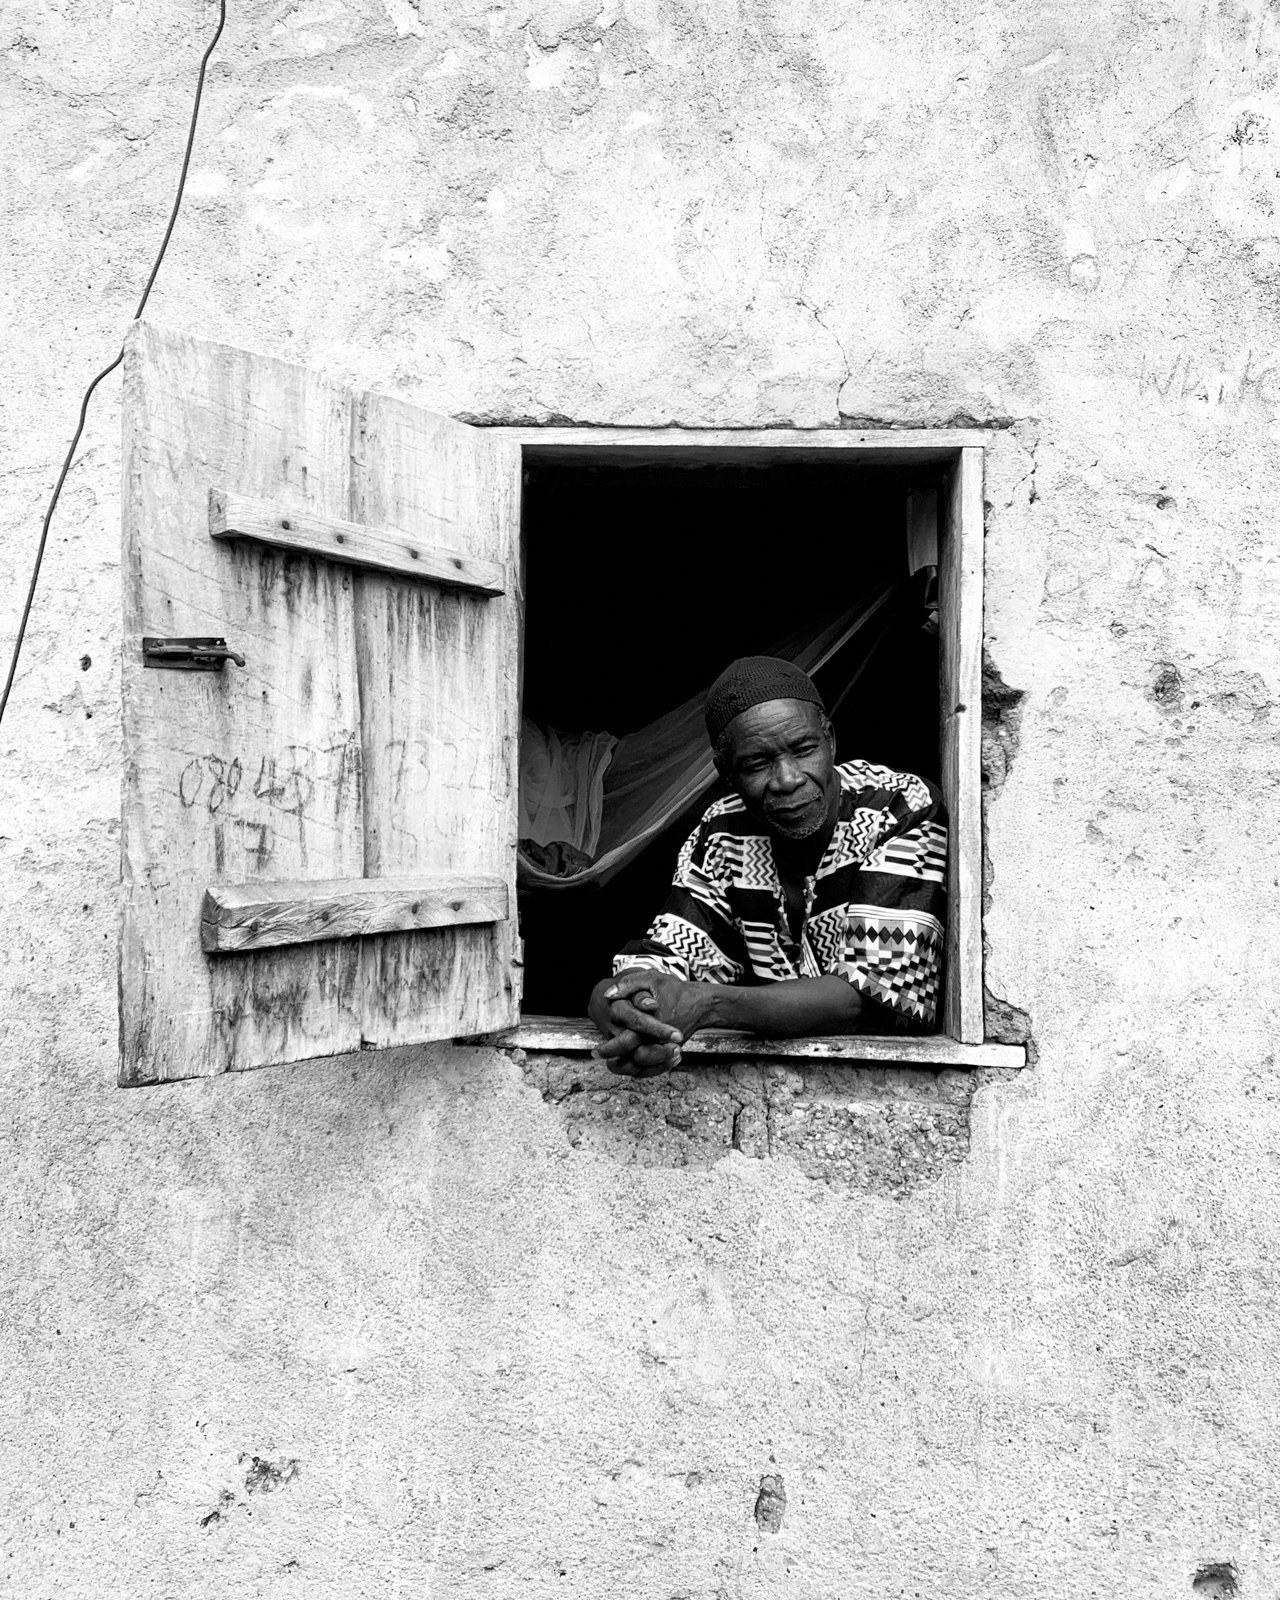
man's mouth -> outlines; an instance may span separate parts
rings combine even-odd
[[[794,822],[801,819],[812,810],[815,802],[812,798],[794,805],[786,806],[775,805],[769,808],[768,816],[783,823]]]

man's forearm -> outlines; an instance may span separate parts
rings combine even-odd
[[[699,1026],[738,1029],[775,1037],[856,1031],[863,1008],[862,995],[841,977],[831,976],[796,979],[749,987],[703,984],[689,986],[697,990]]]

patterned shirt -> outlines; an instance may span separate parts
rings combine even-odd
[[[945,814],[938,791],[919,777],[854,760],[837,767],[842,793],[835,830],[815,873],[803,883],[804,918],[798,942],[791,938],[785,896],[771,840],[749,816],[736,794],[713,803],[681,849],[670,895],[644,939],[627,945],[614,961],[614,972],[646,965],[688,981],[738,985],[837,974],[877,1004],[867,1024],[897,1028],[931,1028],[935,1024],[944,934],[946,839]]]

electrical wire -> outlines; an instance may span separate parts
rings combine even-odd
[[[26,599],[12,653],[3,692],[0,696],[0,720],[4,714],[13,684],[41,569],[51,522],[83,432],[90,400],[98,385],[121,364],[124,354],[124,344],[112,362],[93,378],[82,398],[78,423],[46,511]],[[179,214],[194,144],[207,66],[223,32],[226,20],[226,0],[219,0],[219,18],[217,27],[200,63],[188,135],[174,202],[161,244],[132,320],[136,322],[141,318],[165,255]]]

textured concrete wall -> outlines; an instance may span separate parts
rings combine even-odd
[[[1275,1597],[1277,1432],[1276,817],[1280,204],[1280,31],[1262,1],[801,0],[770,3],[233,0],[180,226],[151,308],[157,321],[299,357],[472,419],[761,426],[975,419],[1004,427],[989,473],[988,642],[995,669],[1024,694],[1017,747],[994,740],[1003,787],[991,808],[990,984],[1033,1018],[1039,1065],[1016,1079],[809,1081],[714,1073],[628,1098],[593,1082],[573,1096],[562,1065],[447,1047],[124,1094],[113,1087],[117,851],[118,387],[104,386],[61,508],[18,694],[0,733],[4,1028],[3,1574],[22,1596],[793,1596]],[[113,350],[165,222],[210,4],[9,0],[0,109],[5,345],[1,638],[9,640],[46,493],[86,375]],[[782,1101],[828,1119],[832,1157],[759,1133]]]

